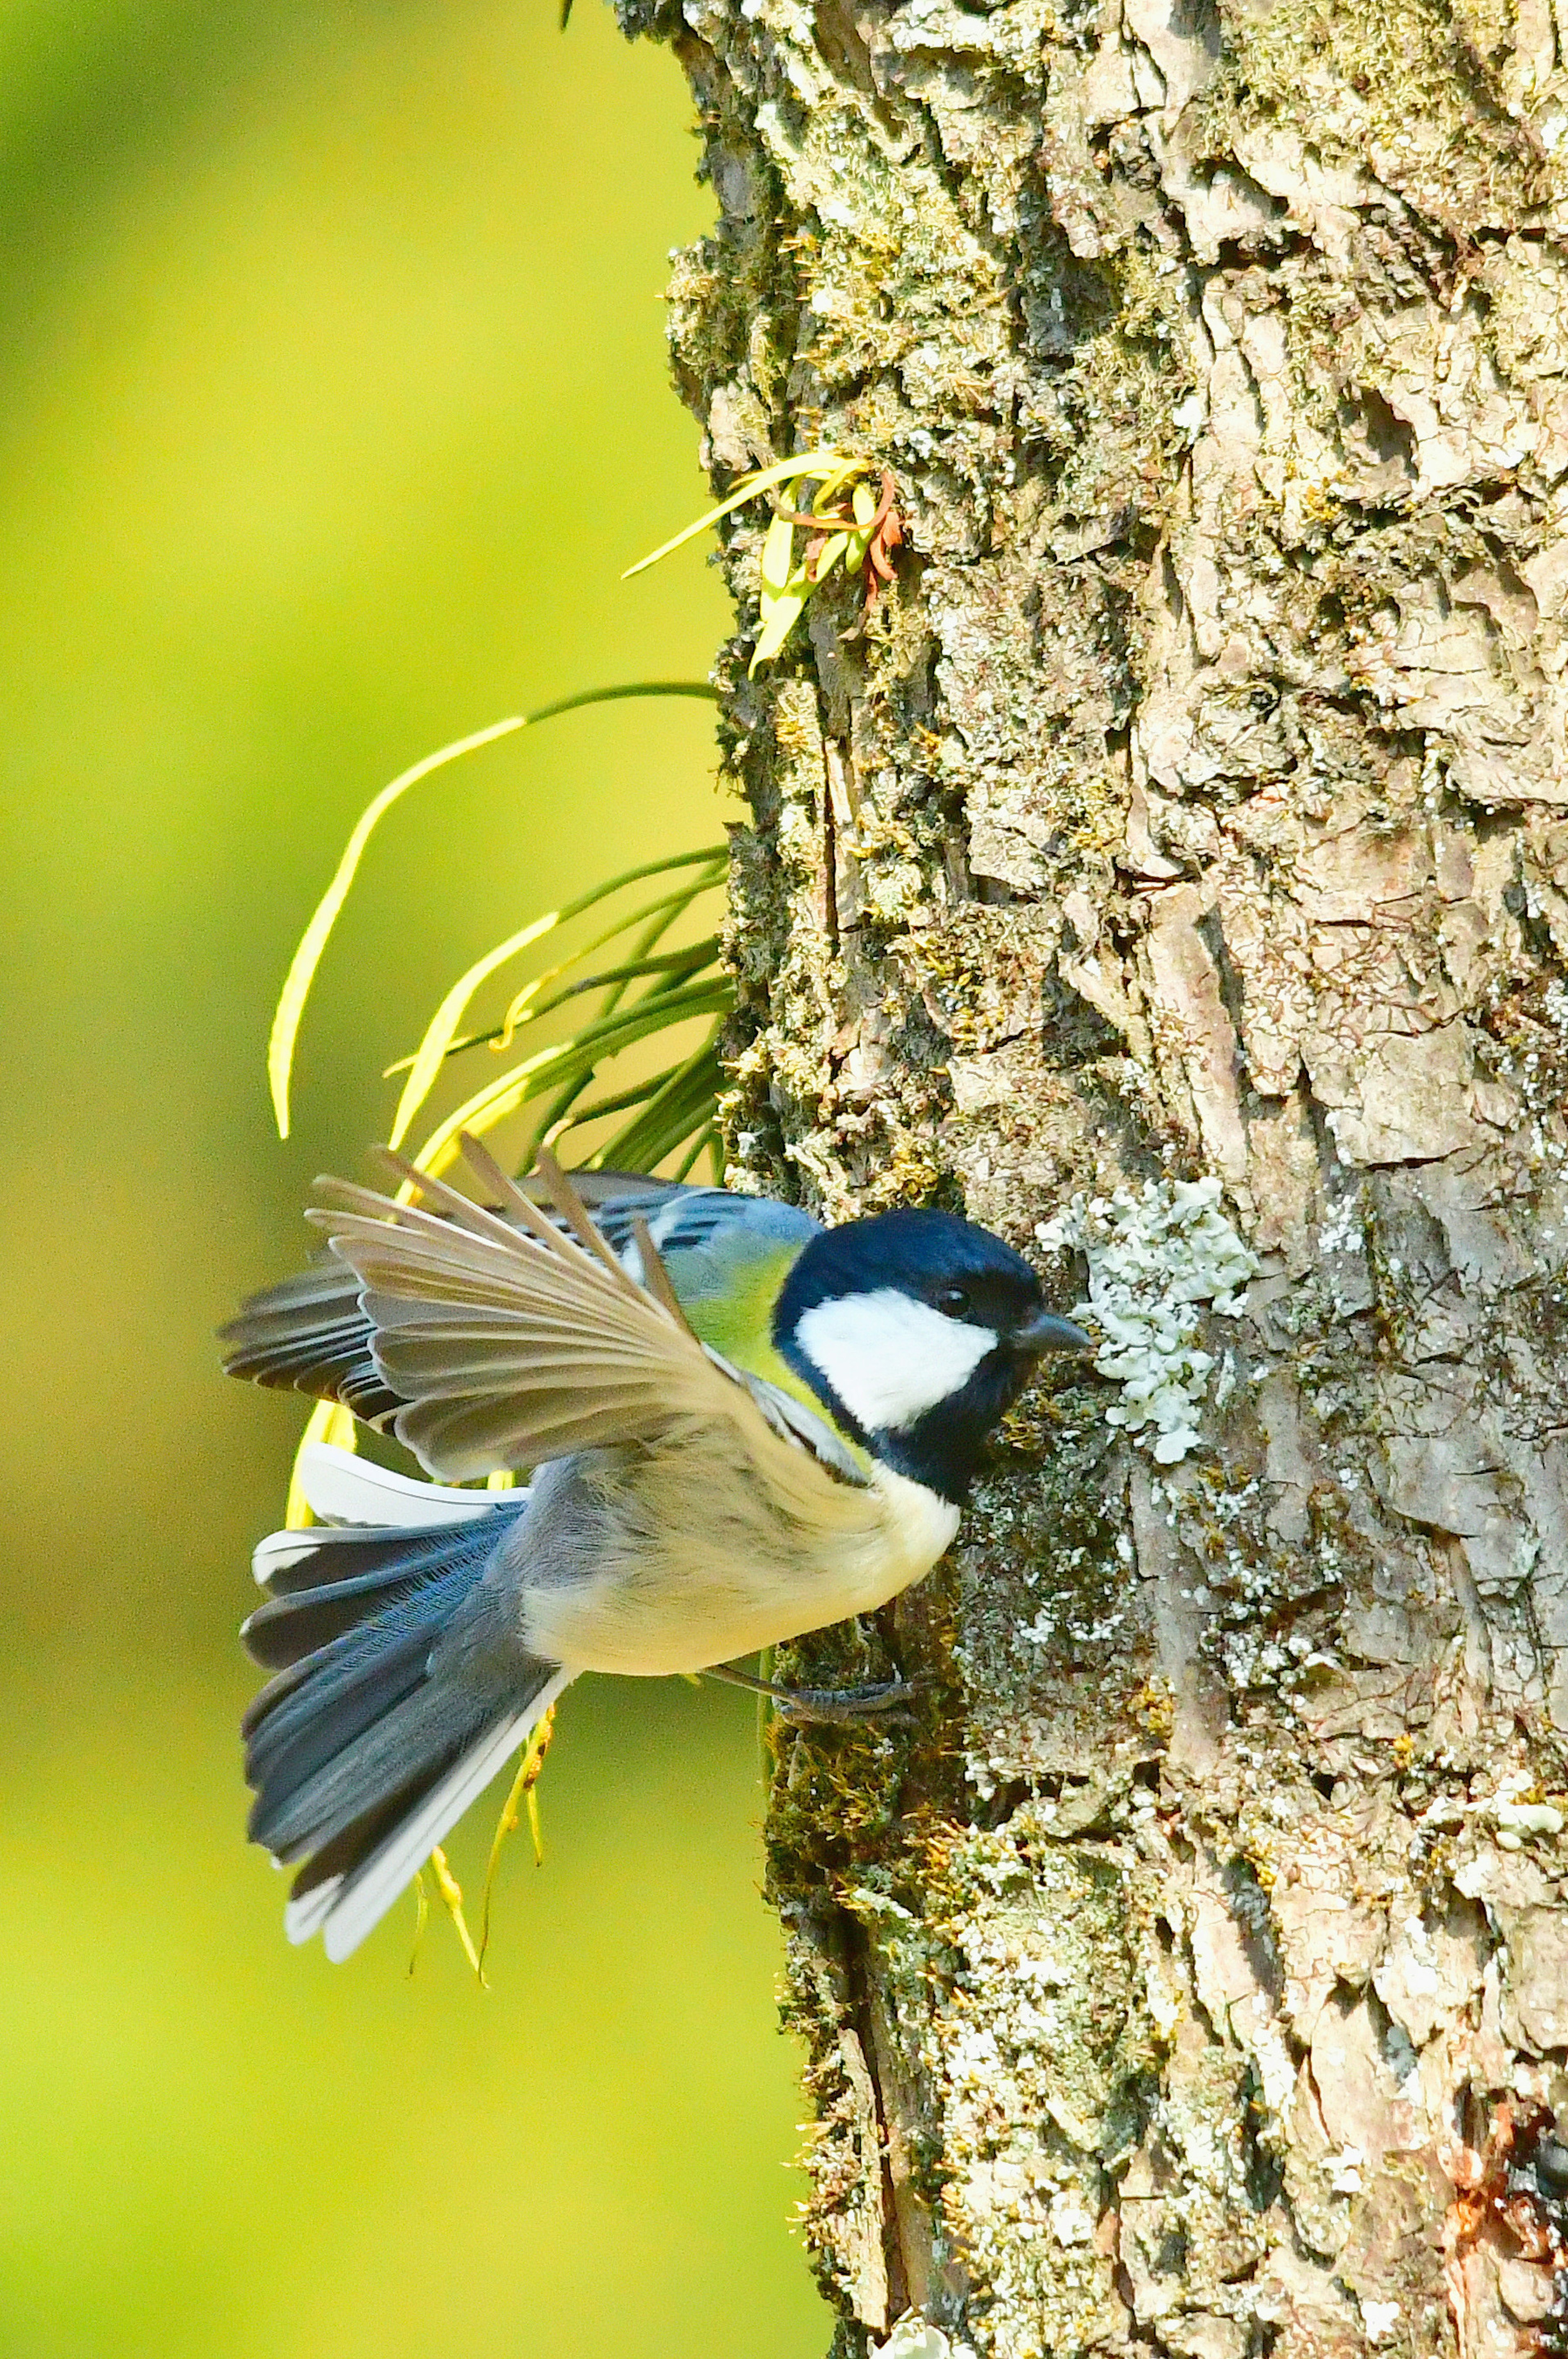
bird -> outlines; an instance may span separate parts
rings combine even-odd
[[[307,1444],[298,1473],[315,1523],[264,1538],[253,1563],[266,1599],[242,1626],[250,1655],[271,1674],[243,1720],[252,1838],[297,1871],[284,1916],[287,1935],[348,1958],[577,1676],[707,1674],[765,1688],[803,1716],[852,1720],[910,1693],[896,1681],[870,1691],[775,1690],[733,1660],[881,1605],[927,1572],[951,1544],[989,1438],[1047,1353],[1092,1347],[1082,1328],[1050,1310],[1033,1266],[999,1236],[944,1210],[894,1209],[827,1228],[798,1207],[723,1190],[560,1169],[546,1150],[525,1187],[466,1135],[461,1147],[485,1203],[383,1150],[400,1194],[325,1178],[308,1218],[326,1234],[326,1252],[303,1273],[249,1299],[220,1334],[230,1374],[334,1401],[413,1454],[419,1478],[334,1446]],[[503,1472],[532,1478],[512,1489],[464,1487]]]

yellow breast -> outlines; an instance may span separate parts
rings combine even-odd
[[[958,1528],[958,1510],[932,1492],[879,1465],[865,1488],[835,1484],[842,1512],[806,1525],[788,1515],[736,1463],[702,1464],[708,1452],[689,1448],[675,1453],[618,1458],[601,1495],[594,1559],[579,1581],[557,1582],[527,1596],[525,1642],[538,1655],[576,1668],[643,1677],[700,1670],[880,1606],[931,1569]]]

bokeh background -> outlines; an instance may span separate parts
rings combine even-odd
[[[317,1169],[355,1169],[390,1112],[381,1065],[410,1046],[446,983],[490,942],[612,865],[708,840],[719,817],[707,708],[648,704],[576,714],[416,789],[373,847],[307,1020],[289,1144],[271,1134],[261,1062],[271,1004],[295,940],[358,810],[384,779],[449,736],[604,679],[704,673],[726,613],[695,551],[624,587],[617,573],[702,504],[694,429],[666,386],[659,298],[667,250],[707,219],[678,74],[665,53],[628,49],[589,0],[561,38],[550,0],[5,0],[0,8],[0,554],[6,1175],[0,1249],[12,1382],[0,1437],[5,1483],[0,2137],[0,2347],[10,2359],[329,2359],[441,2353],[806,2359],[827,2325],[791,2235],[797,2061],[773,2025],[777,1938],[757,1896],[761,1799],[753,1723],[743,1698],[673,1683],[586,1683],[569,1699],[544,1787],[546,1867],[514,1842],[502,1872],[487,1995],[434,1915],[410,1980],[411,1908],[341,1970],[281,1939],[282,1883],[245,1844],[235,1719],[254,1681],[234,1644],[253,1539],[274,1522],[301,1411],[218,1376],[211,1332],[240,1293],[301,1258],[300,1201]],[[488,1810],[457,1860],[477,1885]]]

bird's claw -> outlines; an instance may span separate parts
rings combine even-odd
[[[912,1715],[908,1708],[925,1683],[920,1677],[908,1680],[899,1679],[852,1688],[785,1688],[728,1665],[708,1666],[705,1675],[770,1699],[782,1716],[797,1724],[816,1723],[854,1727],[877,1720],[892,1725],[909,1724]]]
[[[909,1725],[914,1716],[911,1708],[922,1684],[916,1680],[895,1680],[851,1689],[774,1689],[772,1694],[782,1717],[795,1723],[858,1727],[875,1722],[892,1725]]]

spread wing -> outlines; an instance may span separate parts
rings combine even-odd
[[[595,1233],[580,1202],[553,1168],[546,1173],[562,1228],[553,1225],[480,1147],[466,1147],[490,1190],[501,1190],[505,1217],[482,1209],[437,1180],[394,1162],[435,1209],[397,1202],[375,1191],[330,1179],[319,1184],[330,1201],[309,1214],[359,1279],[362,1310],[373,1324],[372,1356],[384,1385],[402,1400],[392,1428],[434,1478],[452,1483],[473,1479],[501,1466],[523,1469],[582,1449],[670,1440],[695,1422],[723,1425],[782,1504],[807,1521],[842,1527],[847,1510],[870,1499],[842,1478],[854,1471],[827,1432],[759,1381],[743,1377],[700,1343],[674,1310],[627,1274]]]
[[[225,1372],[272,1388],[287,1388],[341,1403],[367,1423],[384,1428],[400,1404],[378,1375],[370,1352],[371,1330],[361,1306],[358,1280],[341,1260],[328,1251],[308,1269],[246,1299],[237,1315],[219,1330]]]
[[[817,1232],[817,1224],[799,1209],[713,1189],[652,1181],[643,1175],[577,1172],[570,1180],[597,1228],[635,1277],[643,1276],[635,1234],[636,1223],[644,1222],[680,1299],[704,1334],[721,1353],[746,1360],[756,1335],[767,1333],[767,1307],[793,1257]],[[226,1372],[261,1384],[338,1400],[364,1421],[386,1429],[403,1403],[377,1372],[358,1277],[330,1251],[308,1270],[253,1296],[221,1332]],[[551,1209],[541,1180],[517,1182],[531,1201]]]

